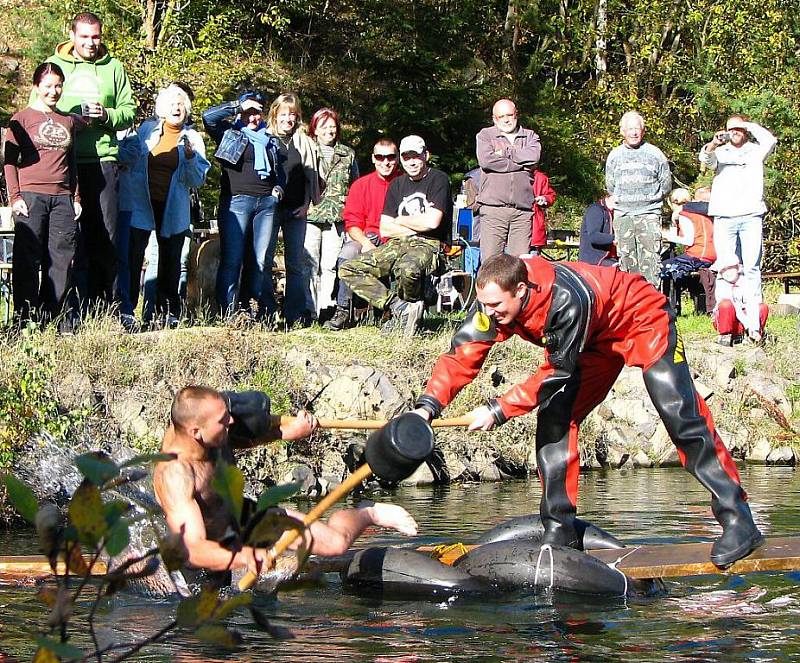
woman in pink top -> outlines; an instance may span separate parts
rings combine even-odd
[[[28,107],[12,116],[8,129],[5,149],[4,170],[15,226],[12,266],[14,312],[16,321],[22,324],[31,319],[47,322],[61,314],[71,281],[71,270],[78,237],[77,217],[80,213],[74,150],[75,132],[85,124],[79,116],[67,114],[55,109],[62,92],[64,74],[56,63],[43,63],[36,68],[33,78],[35,96]]]

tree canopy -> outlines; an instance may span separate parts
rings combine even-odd
[[[677,182],[690,186],[710,180],[710,173],[700,173],[696,153],[731,112],[744,113],[780,137],[777,152],[768,163],[767,270],[800,270],[800,234],[794,212],[800,190],[800,159],[797,130],[800,100],[796,82],[800,52],[800,23],[796,2],[785,0],[464,0],[271,0],[248,7],[226,0],[98,0],[89,8],[104,17],[106,43],[125,64],[134,82],[143,114],[149,112],[157,89],[175,78],[193,85],[198,111],[253,85],[272,95],[290,89],[300,94],[307,114],[324,104],[337,108],[344,123],[344,138],[364,160],[376,136],[418,133],[426,139],[439,167],[455,178],[475,166],[474,134],[490,122],[491,105],[500,95],[516,99],[522,122],[539,132],[543,145],[542,165],[562,197],[551,213],[558,225],[576,225],[583,207],[602,192],[602,166],[609,149],[618,142],[618,119],[625,110],[638,109],[647,121],[647,137],[668,155]],[[67,30],[69,17],[88,6],[70,0],[59,6],[25,7],[17,22],[31,62],[43,59]]]

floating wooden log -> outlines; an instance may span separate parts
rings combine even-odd
[[[709,561],[712,543],[657,544],[634,546],[618,549],[591,550],[586,552],[607,564],[615,563],[617,568],[631,578],[640,579],[695,576],[713,574],[742,574],[755,572],[800,570],[800,537],[769,537],[761,547],[726,570],[722,572]],[[46,559],[40,556],[0,556],[0,581],[42,578],[50,574],[50,568]],[[330,558],[310,557],[304,571],[337,572],[347,567],[355,552],[354,550],[339,556]],[[475,545],[451,546],[439,559],[444,563],[452,565],[466,551],[473,549]],[[94,575],[105,574],[106,564],[98,561],[92,569]],[[437,546],[420,546],[417,551],[432,553]],[[64,573],[63,564],[59,562],[59,572]]]
[[[763,546],[722,572],[709,560],[712,543],[656,544],[626,547],[621,549],[588,550],[589,554],[608,564],[618,561],[614,566],[631,578],[640,579],[694,576],[712,574],[741,574],[766,571],[787,571],[800,569],[800,537],[768,537]],[[464,553],[453,547],[440,559],[443,563],[452,564]],[[423,546],[418,549],[424,552],[434,552],[434,546]],[[465,550],[470,550],[476,546],[467,545]]]
[[[0,581],[34,579],[45,577],[51,574],[50,564],[44,556],[38,555],[0,556]],[[92,575],[101,575],[106,573],[107,569],[105,563],[97,560],[91,570]],[[57,573],[65,573],[65,568],[63,561],[58,561]],[[84,559],[88,567],[91,562],[91,557],[85,556]]]

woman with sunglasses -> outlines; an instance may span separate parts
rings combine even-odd
[[[217,301],[221,314],[228,316],[239,310],[251,311],[251,302],[257,302],[259,318],[274,311],[265,306],[265,294],[272,294],[271,279],[272,256],[268,254],[273,235],[274,216],[286,184],[285,174],[278,155],[279,143],[263,120],[263,94],[248,90],[235,101],[225,103],[205,111],[202,117],[205,128],[219,146],[215,155],[222,169],[219,210],[220,262],[216,283]]]
[[[76,249],[78,236],[77,218],[80,214],[74,147],[75,133],[87,125],[79,116],[63,113],[55,107],[62,95],[64,75],[58,64],[44,62],[36,68],[33,75],[33,95],[29,106],[13,115],[10,121],[5,147],[4,172],[15,225],[12,266],[14,317],[20,325],[34,318],[45,322],[58,316],[62,311],[72,278],[72,264]]]
[[[330,108],[322,108],[314,113],[309,124],[309,134],[316,142],[320,157],[320,175],[324,185],[319,203],[309,205],[305,242],[306,278],[309,282],[312,308],[317,319],[327,311],[330,318],[334,313],[335,297],[334,289],[337,273],[337,259],[341,250],[344,231],[342,212],[349,187],[358,177],[358,167],[353,149],[339,142],[340,126],[338,114]]]

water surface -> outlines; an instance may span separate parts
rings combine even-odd
[[[667,581],[669,596],[647,604],[558,602],[543,596],[516,595],[491,600],[433,603],[368,599],[344,593],[337,575],[329,573],[326,586],[281,593],[276,601],[259,598],[260,607],[278,624],[291,629],[295,639],[276,642],[258,630],[244,614],[231,621],[244,635],[245,645],[233,651],[198,643],[187,636],[148,648],[135,659],[143,661],[370,661],[374,662],[481,661],[784,661],[800,660],[800,572],[698,577]],[[684,471],[678,468],[583,474],[578,514],[630,543],[709,541],[720,532],[710,512],[708,494]],[[401,503],[418,519],[422,535],[413,541],[416,545],[457,541],[470,542],[483,531],[508,518],[538,511],[539,484],[532,481],[454,486],[443,489],[409,488],[372,498]],[[751,466],[741,470],[756,520],[766,535],[800,535],[800,479],[795,469]],[[147,636],[173,617],[176,603],[126,595],[115,598],[110,610],[101,616],[101,638],[126,639]],[[0,650],[24,660],[34,652],[25,631],[42,620],[42,610],[30,587],[0,587]],[[0,534],[0,554],[31,553],[36,546],[29,534]],[[377,533],[368,539],[371,544],[409,544],[408,539]]]

